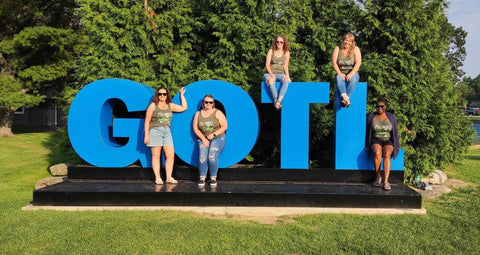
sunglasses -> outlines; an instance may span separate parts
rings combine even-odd
[[[376,105],[376,108],[385,108],[385,105]]]
[[[285,42],[283,41],[276,41],[276,43],[284,44],[283,43]]]
[[[167,93],[158,93],[158,96],[167,96]]]
[[[204,101],[204,104],[212,104],[215,102],[213,101]]]

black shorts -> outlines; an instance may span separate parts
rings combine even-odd
[[[376,137],[372,137],[371,142],[372,146],[374,144],[378,144],[383,147],[384,146],[389,145],[393,146],[393,144],[392,139],[390,139],[386,141],[381,141],[377,138]]]

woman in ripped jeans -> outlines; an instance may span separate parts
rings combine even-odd
[[[213,189],[217,186],[218,158],[225,146],[225,132],[227,128],[227,121],[225,116],[222,112],[215,108],[215,102],[213,96],[209,95],[205,95],[202,101],[202,109],[195,114],[193,122],[193,128],[195,133],[199,139],[199,169],[200,179],[198,182],[198,188],[205,188],[205,181],[208,169],[210,172],[210,179],[211,177],[210,185]]]

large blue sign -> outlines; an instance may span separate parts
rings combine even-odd
[[[125,107],[130,112],[145,111],[154,95],[154,90],[143,84],[121,79],[106,79],[93,82],[84,87],[77,95],[71,105],[68,120],[68,130],[71,143],[77,154],[90,164],[101,167],[125,167],[139,160],[143,167],[151,167],[151,153],[143,142],[144,126],[144,118],[119,118],[113,117],[115,107]],[[229,167],[243,159],[252,149],[257,139],[259,132],[258,112],[251,97],[239,87],[224,81],[209,80],[196,82],[185,87],[187,91],[185,96],[189,106],[188,110],[174,115],[171,125],[176,155],[192,166],[198,166],[198,150],[192,124],[194,113],[200,109],[202,97],[206,94],[210,94],[224,106],[228,124],[225,148],[219,159],[221,168]],[[281,168],[308,169],[309,125],[309,104],[314,103],[329,103],[329,83],[320,82],[294,82],[290,85],[281,110]],[[352,99],[353,105],[349,108],[341,108],[337,104],[336,147],[335,168],[356,170],[373,169],[373,165],[364,150],[366,105],[366,84],[359,83]],[[392,161],[392,170],[403,170],[403,149],[396,160]],[[273,103],[264,83],[262,83],[262,103]],[[126,143],[119,143],[115,137],[128,138]],[[179,94],[172,101],[179,103]]]
[[[291,82],[288,89],[288,93],[282,102],[283,106],[281,110],[281,168],[286,169],[308,169],[309,163],[309,107],[311,103],[329,103],[329,83],[325,82]],[[267,85],[263,81],[262,86],[261,103],[273,103],[273,99],[268,91]],[[276,82],[277,92],[281,83]]]
[[[198,152],[197,137],[194,133],[192,124],[195,113],[201,108],[201,104],[203,97],[207,94],[211,95],[224,106],[226,116],[228,124],[228,129],[226,133],[226,144],[224,149],[219,158],[219,167],[224,168],[235,164],[245,158],[252,149],[257,139],[259,132],[259,122],[258,113],[254,103],[250,96],[243,90],[239,87],[228,82],[215,80],[194,82],[186,87],[185,97],[188,103],[189,107],[186,111],[178,114],[174,114],[171,124],[172,136],[173,136],[175,153],[185,162],[193,166],[198,166]],[[181,102],[178,93],[173,100],[176,104]]]

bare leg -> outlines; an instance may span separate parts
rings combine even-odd
[[[381,177],[380,173],[380,169],[382,157],[382,146],[378,144],[373,144],[372,147],[373,157],[373,161],[376,175],[377,179],[381,180],[380,179]]]
[[[165,161],[166,179],[167,183],[171,179],[173,170],[174,162],[174,147],[172,146],[164,146],[163,148],[165,155],[166,160]]]
[[[155,180],[161,179],[160,172],[160,160],[161,148],[163,147],[151,147],[152,157],[152,168],[155,176]]]
[[[383,167],[385,178],[384,182],[387,183],[389,182],[389,178],[391,167],[391,157],[393,150],[393,146],[389,145],[387,145],[383,147]]]

